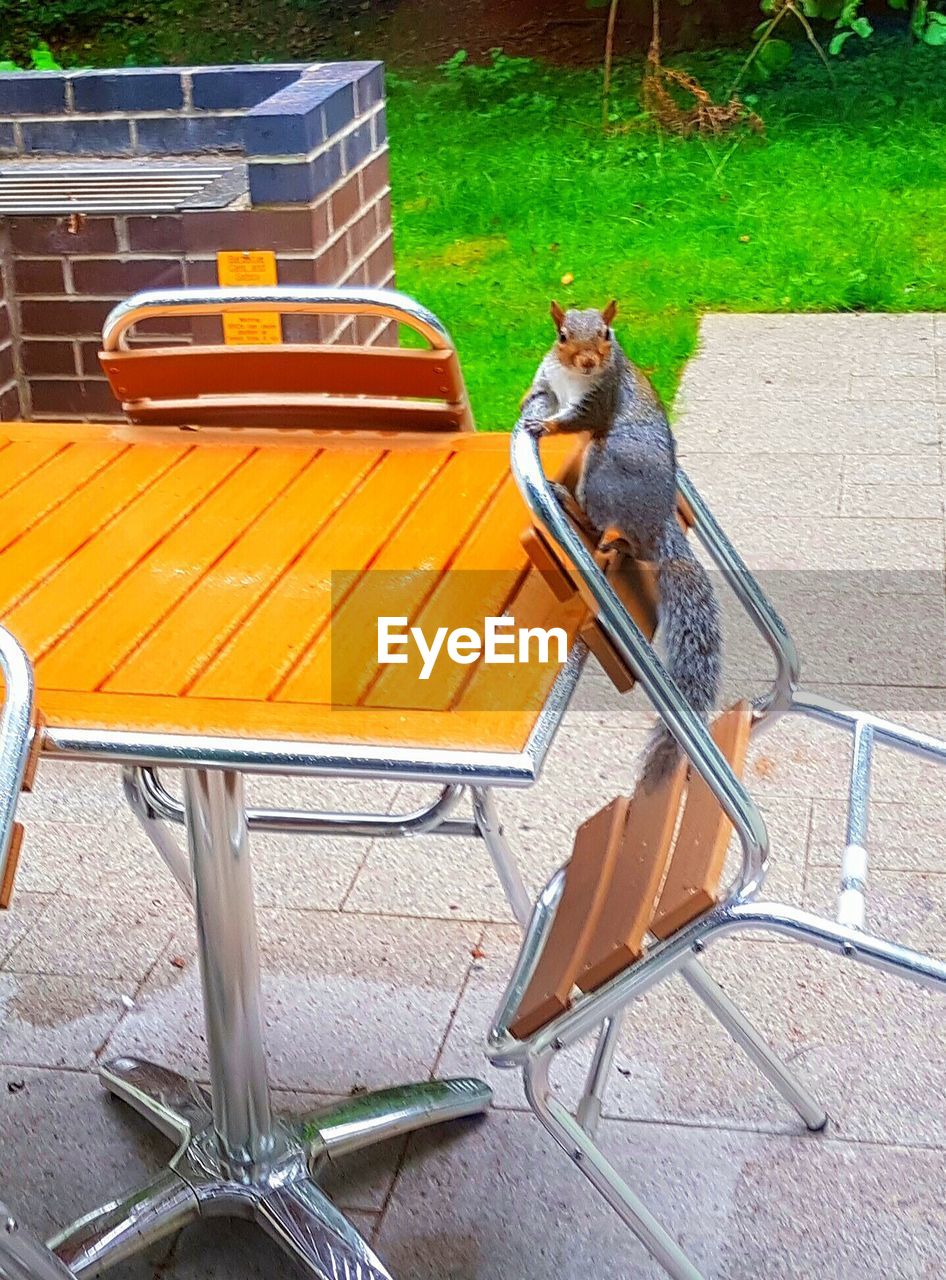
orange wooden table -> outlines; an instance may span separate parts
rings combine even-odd
[[[574,635],[581,608],[557,603],[522,551],[523,504],[508,469],[508,437],[482,434],[400,435],[241,431],[228,433],[74,424],[0,424],[0,621],[19,639],[34,663],[38,704],[48,722],[47,749],[66,748],[78,732],[100,740],[101,750],[121,759],[124,734],[137,744],[130,757],[163,760],[189,736],[275,741],[336,746],[410,749],[419,759],[441,764],[458,752],[509,756],[511,768],[529,772],[523,757],[561,667],[555,662],[513,666],[440,662],[428,681],[419,681],[417,665],[377,667],[377,614],[404,615],[426,632],[480,623],[485,615],[511,613],[522,626],[564,626]],[[550,440],[546,454],[553,467],[574,446]]]

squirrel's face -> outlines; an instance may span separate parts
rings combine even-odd
[[[551,314],[557,330],[557,339],[554,350],[559,361],[570,370],[591,378],[598,374],[611,358],[613,338],[611,323],[617,310],[617,303],[613,301],[602,311],[595,309],[564,311],[554,300],[551,305]]]

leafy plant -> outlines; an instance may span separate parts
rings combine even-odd
[[[30,50],[30,62],[28,67],[22,68],[14,61],[0,61],[0,72],[7,73],[23,70],[50,71],[56,71],[63,70],[46,43],[42,43]]]
[[[459,50],[438,68],[444,78],[459,94],[461,100],[468,109],[482,115],[494,114],[498,109],[529,109],[550,110],[558,103],[548,92],[550,72],[531,58],[507,56],[499,47],[490,50],[490,62],[484,65],[473,63],[465,50]]]
[[[865,40],[873,34],[874,28],[870,20],[862,11],[864,0],[761,0],[760,8],[767,18],[754,32],[757,38],[771,30],[790,12],[803,27],[809,39],[813,39],[810,19],[833,23],[833,34],[828,44],[828,52],[837,56],[852,36]],[[930,8],[930,0],[914,0],[908,28],[915,38],[931,46],[946,46],[946,14]],[[788,41],[779,40],[775,50],[769,49],[765,56],[759,58],[760,69],[781,70],[790,63],[792,50]],[[897,11],[907,11],[910,0],[886,0],[890,9]]]

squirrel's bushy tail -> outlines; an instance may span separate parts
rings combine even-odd
[[[659,605],[659,623],[665,649],[668,671],[697,714],[706,721],[715,704],[720,680],[722,640],[718,600],[707,574],[693,553],[674,516],[668,522],[657,543]],[[653,786],[669,775],[679,758],[679,747],[666,726],[661,722],[652,733],[646,752],[642,778],[647,786]]]

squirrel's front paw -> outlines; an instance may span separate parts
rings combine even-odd
[[[543,436],[547,431],[547,423],[541,419],[526,419],[523,423],[525,430],[531,435],[537,437]]]

